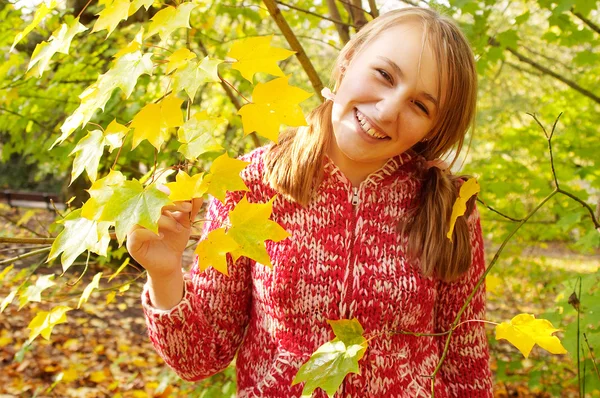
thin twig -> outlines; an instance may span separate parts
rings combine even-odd
[[[584,331],[583,336],[585,341],[592,360],[592,363],[594,367],[596,374],[600,381],[600,373],[596,364],[596,363],[592,348],[590,347],[589,342],[587,338],[586,334]]]
[[[308,10],[276,0],[275,3],[279,4],[288,8],[296,10],[300,12],[315,16],[316,17],[322,19],[327,20],[336,24],[350,27],[357,28],[355,25],[344,22],[340,20],[334,19]],[[266,3],[267,7],[269,6]]]
[[[483,205],[490,210],[496,213],[505,218],[514,222],[520,222],[524,219],[517,219],[504,214],[488,205],[482,200],[481,200],[478,195],[477,200],[477,201]]]
[[[7,259],[0,261],[0,265],[4,265],[7,264],[30,257],[43,253],[50,251],[51,247],[49,246],[47,247],[41,248],[37,250],[35,250]]]

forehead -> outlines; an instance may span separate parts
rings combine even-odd
[[[380,32],[366,44],[359,55],[362,62],[382,62],[387,63],[382,59],[386,58],[399,66],[406,78],[416,82],[423,90],[434,95],[438,92],[438,63],[432,48],[432,41],[426,34],[422,23],[415,21],[406,21],[391,26]]]

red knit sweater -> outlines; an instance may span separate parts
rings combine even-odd
[[[325,167],[325,177],[314,200],[307,209],[279,195],[274,202],[272,218],[290,233],[291,237],[277,243],[267,241],[266,247],[274,265],[272,269],[242,256],[234,265],[229,257],[229,278],[211,269],[200,273],[196,264],[185,278],[185,294],[180,304],[167,312],[152,307],[146,286],[142,298],[150,339],[159,354],[183,379],[194,381],[207,377],[227,367],[236,354],[238,397],[300,397],[302,385],[290,385],[300,367],[318,347],[335,337],[326,320],[357,318],[368,334],[397,330],[430,333],[446,331],[485,268],[481,230],[477,210],[469,218],[473,262],[466,276],[452,284],[421,276],[417,266],[406,259],[407,236],[396,232],[396,225],[417,198],[420,186],[416,176],[421,163],[406,153],[390,160],[356,188],[328,158]],[[390,334],[372,339],[360,364],[360,374],[348,375],[334,397],[431,397],[431,380],[424,376],[431,374],[437,365],[446,338]],[[435,397],[492,397],[492,388],[487,341],[483,323],[470,322],[458,327],[452,337],[449,353],[435,382]],[[264,146],[241,158],[252,163],[240,174],[251,191],[246,193],[249,201],[264,203],[277,193],[262,182]],[[229,193],[224,204],[212,198],[207,211],[206,219],[223,221],[245,192]],[[485,290],[481,287],[461,319],[484,319]],[[221,225],[216,221],[205,225],[204,235]],[[327,397],[319,388],[313,396]]]

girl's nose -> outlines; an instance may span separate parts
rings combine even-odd
[[[388,93],[376,103],[376,108],[379,120],[383,123],[392,123],[397,122],[403,109],[409,101],[408,90],[399,88],[398,90]]]

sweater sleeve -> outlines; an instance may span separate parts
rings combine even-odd
[[[479,322],[470,322],[458,326],[452,335],[448,352],[438,375],[449,389],[452,397],[461,398],[485,398],[492,397],[492,391],[493,387],[489,362],[489,349],[484,324]],[[472,252],[472,263],[466,275],[458,280],[448,283],[441,282],[439,287],[436,320],[436,332],[441,332],[450,329],[452,323],[485,270],[484,250],[481,226],[478,212],[475,208],[468,220]],[[462,315],[460,321],[480,319],[485,319],[485,282],[480,287]],[[440,356],[443,351],[446,340],[446,335],[439,339]]]
[[[146,283],[142,295],[142,305],[145,316],[150,341],[158,353],[171,368],[183,379],[190,381],[197,381],[219,372],[229,365],[242,341],[249,318],[251,299],[251,281],[250,270],[251,260],[241,256],[234,265],[231,255],[227,254],[229,277],[209,268],[203,272],[199,270],[197,255],[190,272],[184,275],[184,295],[180,303],[170,310],[161,310],[154,307],[151,303]],[[211,220],[205,223],[201,239],[205,239],[209,232],[220,227],[222,222],[227,220],[229,212],[240,198],[233,200],[233,194],[228,193],[225,205],[213,197],[209,203],[205,218]]]

